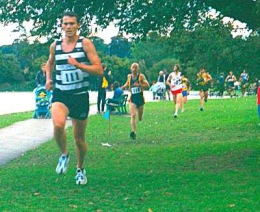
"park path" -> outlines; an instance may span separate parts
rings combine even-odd
[[[0,129],[0,166],[1,166],[14,159],[23,155],[26,151],[37,148],[39,146],[43,143],[53,138],[53,127],[51,119],[32,119],[34,118],[19,122],[18,122],[10,126]],[[0,92],[0,115],[7,114],[16,113],[35,110],[35,100],[34,93],[30,92]],[[97,93],[93,91],[90,98],[90,102],[95,105],[90,106],[90,115],[96,114],[97,111],[96,106]],[[71,126],[71,121],[68,120],[66,127]],[[112,96],[112,93],[107,95]],[[33,111],[32,114],[33,117]]]
[[[26,151],[37,148],[39,146],[43,143],[53,138],[53,127],[51,119],[32,119],[34,118],[19,122],[18,122],[10,126],[0,129],[0,166],[1,166],[14,159],[23,155]],[[35,110],[35,97],[33,92],[0,92],[0,115],[7,114],[16,113]],[[90,92],[90,103],[92,104],[90,107],[89,115],[97,114],[97,108],[96,104],[97,98],[97,92]],[[112,97],[113,93],[108,91],[107,98]],[[68,120],[66,127],[71,126],[71,121]],[[33,111],[32,114],[33,117]]]
[[[31,149],[35,149],[43,143],[53,138],[53,125],[51,119],[31,119],[19,122],[5,128],[0,129],[0,166],[3,165],[12,160],[23,155],[27,151]],[[90,115],[95,114],[97,110],[96,105],[92,105],[90,109]],[[71,122],[72,121],[68,120],[66,126],[66,127],[71,126]]]
[[[39,146],[43,143],[53,138],[53,127],[51,119],[30,119],[24,121],[18,122],[10,126],[0,129],[0,166],[1,166],[14,159],[23,155],[26,151],[37,148]],[[14,113],[29,111],[35,111],[35,98],[33,92],[0,92],[0,115]],[[97,110],[96,105],[97,96],[97,92],[90,92],[90,103],[93,104],[90,108],[89,116],[90,115],[96,114]],[[147,102],[152,101],[152,93],[147,91],[145,94],[145,98]],[[107,98],[112,97],[113,93],[108,91]],[[196,98],[199,96],[196,94],[190,96],[190,98]],[[71,125],[70,121],[67,122],[67,127]]]

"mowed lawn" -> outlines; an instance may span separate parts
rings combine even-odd
[[[256,96],[244,98],[218,100],[209,100],[206,104],[204,112],[199,111],[199,100],[190,100],[185,106],[185,112],[179,114],[178,119],[173,118],[174,107],[172,101],[163,101],[146,104],[144,117],[143,121],[138,123],[137,139],[132,141],[129,137],[130,129],[130,116],[111,115],[111,135],[108,137],[108,122],[103,117],[98,115],[90,116],[87,131],[88,155],[86,161],[86,168],[88,179],[88,185],[80,187],[76,185],[74,180],[76,163],[71,128],[68,129],[69,146],[71,157],[69,169],[66,175],[56,175],[55,170],[59,155],[58,148],[53,140],[44,144],[40,148],[28,152],[21,157],[0,168],[0,211],[143,211],[260,211],[260,140],[257,113]],[[109,143],[111,147],[103,146],[102,143]]]

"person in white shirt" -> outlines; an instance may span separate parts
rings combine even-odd
[[[173,66],[173,72],[170,73],[167,79],[166,83],[170,86],[170,90],[173,97],[173,101],[175,106],[175,109],[174,118],[177,118],[178,114],[178,111],[180,107],[182,100],[182,82],[181,77],[180,66],[177,64]]]

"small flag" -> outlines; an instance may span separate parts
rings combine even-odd
[[[106,111],[104,114],[104,118],[107,120],[111,119],[110,118],[110,112],[111,111],[107,110]]]
[[[108,121],[108,136],[110,136],[110,111],[108,108],[104,114],[104,118]]]

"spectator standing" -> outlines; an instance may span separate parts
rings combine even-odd
[[[165,82],[164,78],[163,71],[160,71],[159,74],[157,81],[157,82],[164,83]]]
[[[171,100],[170,95],[170,87],[167,83],[166,81],[167,81],[169,74],[168,74],[166,69],[163,70],[163,71],[165,87],[167,88],[165,88],[165,92],[164,95],[166,100],[167,98],[168,96],[168,100]],[[167,97],[166,96],[167,93]]]
[[[41,64],[41,70],[37,72],[35,80],[36,84],[37,87],[41,86],[45,86],[46,82],[46,63],[42,63],[44,64]]]
[[[224,73],[222,73],[224,72],[220,73],[220,76],[218,82],[218,86],[219,96],[222,97],[223,97],[224,92],[225,88],[225,82]]]
[[[157,85],[161,88],[162,92],[161,93],[160,99],[165,99],[165,87],[166,89],[165,82],[165,77],[163,71],[160,71],[159,74],[157,81]]]
[[[104,73],[103,76],[99,77],[98,78],[98,89],[97,106],[97,113],[102,114],[104,113],[106,97],[106,92],[109,86],[110,79],[111,73],[112,72],[108,70],[106,64],[102,64],[103,69]]]

